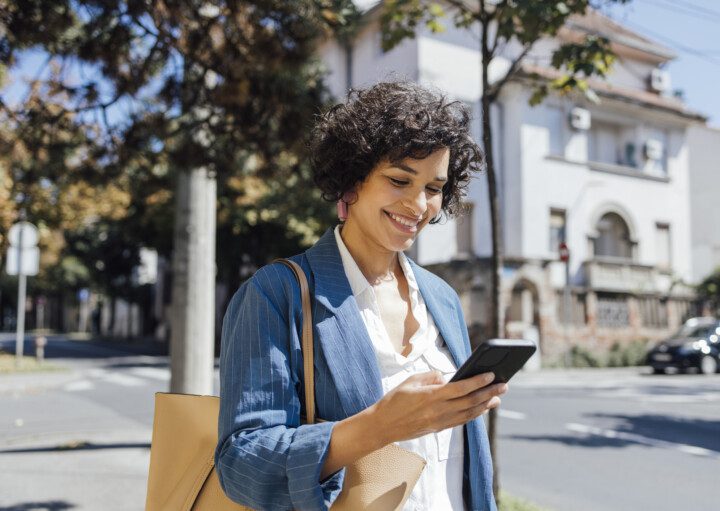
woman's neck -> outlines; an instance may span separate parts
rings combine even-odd
[[[351,222],[346,221],[341,227],[340,233],[343,242],[361,271],[370,284],[374,286],[379,284],[383,281],[394,279],[397,273],[401,271],[397,252],[388,250],[374,243],[364,236],[360,229]]]

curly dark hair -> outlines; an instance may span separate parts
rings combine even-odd
[[[336,202],[358,183],[365,180],[378,163],[385,160],[395,163],[407,158],[422,159],[444,146],[450,149],[448,181],[444,184],[441,211],[452,217],[460,213],[460,201],[464,196],[472,173],[480,171],[484,164],[484,154],[474,141],[469,131],[470,115],[465,105],[458,101],[449,101],[445,95],[432,91],[412,82],[399,81],[379,83],[367,89],[349,91],[346,102],[336,105],[320,116],[310,135],[309,146],[314,172],[314,180],[325,200]],[[439,214],[431,223],[439,222]]]

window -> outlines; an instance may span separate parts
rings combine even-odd
[[[595,121],[591,127],[589,140],[590,146],[590,160],[597,162],[638,168],[638,155],[639,151],[637,146],[634,127],[600,121]]]
[[[656,225],[656,243],[657,267],[661,269],[670,269],[671,265],[671,246],[670,227],[668,224],[658,223]]]
[[[648,297],[646,298],[637,298],[638,306],[643,326],[654,328],[666,328],[668,324],[667,307],[665,303],[658,298],[654,297]]]
[[[547,109],[548,115],[547,115],[549,134],[549,154],[551,155],[564,157],[565,153],[564,134],[565,122],[565,115],[562,109],[557,107],[548,107]]]
[[[560,243],[566,241],[566,214],[564,210],[556,209],[550,209],[550,218],[549,247],[550,253],[558,253]]]
[[[629,326],[629,313],[627,300],[627,296],[615,295],[608,293],[597,293],[597,309],[596,313],[597,323],[598,327],[615,328],[620,328]]]
[[[474,205],[470,203],[463,204],[464,214],[456,219],[456,239],[458,255],[466,257],[470,256],[474,253],[473,242],[473,221]]]
[[[601,218],[596,227],[599,235],[593,241],[595,257],[610,257],[631,259],[633,249],[629,234],[629,230],[624,220],[617,213],[607,213]]]

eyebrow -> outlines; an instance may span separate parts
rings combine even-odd
[[[418,175],[418,171],[417,171],[411,167],[401,162],[393,164],[393,166],[414,175]],[[446,182],[448,178],[440,176],[437,176],[433,179],[436,181]]]

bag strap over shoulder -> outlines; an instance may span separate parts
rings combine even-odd
[[[305,400],[306,420],[309,425],[315,423],[314,369],[314,352],[313,329],[311,302],[309,287],[306,275],[300,266],[291,260],[281,258],[273,261],[282,263],[289,267],[295,275],[299,283],[302,297],[303,324],[302,331],[302,352],[304,368],[304,378]]]

